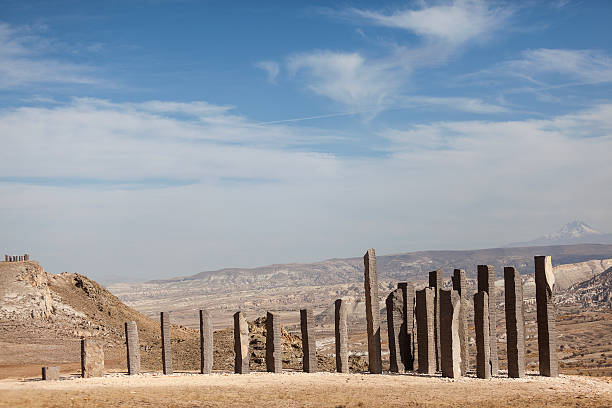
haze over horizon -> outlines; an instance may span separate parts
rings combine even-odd
[[[82,2],[0,1],[0,207],[0,240],[6,253],[31,253],[49,272],[79,272],[101,281],[169,278],[228,267],[246,267],[359,256],[370,246],[385,254],[422,250],[488,248],[533,239],[555,231],[573,219],[583,219],[600,232],[612,232],[612,160],[612,4],[606,2],[550,1],[546,2],[446,1],[316,3],[317,7],[281,2],[206,2],[180,1]]]

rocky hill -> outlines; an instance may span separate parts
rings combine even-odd
[[[586,306],[597,307],[612,308],[612,267],[610,267],[603,272],[594,276],[590,279],[573,285],[565,291],[559,294],[559,303],[564,304],[578,304]]]

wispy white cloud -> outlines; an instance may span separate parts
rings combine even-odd
[[[46,56],[46,50],[52,42],[39,35],[40,27],[15,27],[0,21],[0,89],[10,89],[31,84],[50,83],[92,84],[102,82],[91,75],[93,70],[90,66],[71,63]]]
[[[263,70],[267,73],[267,80],[271,83],[275,84],[278,76],[280,72],[280,67],[278,63],[274,61],[260,61],[255,64],[255,66]]]
[[[490,2],[474,0],[456,0],[448,4],[426,5],[419,9],[405,9],[387,13],[371,10],[351,9],[347,13],[375,25],[407,30],[430,41],[441,41],[457,45],[473,40],[481,40],[483,36],[487,37],[494,31],[500,28],[512,14],[512,9],[508,7],[496,7]]]

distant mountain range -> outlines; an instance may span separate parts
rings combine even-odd
[[[612,233],[603,233],[595,229],[583,221],[577,220],[564,225],[558,232],[548,234],[532,240],[524,242],[516,242],[505,245],[505,247],[520,247],[541,246],[560,245],[583,244],[612,244]]]

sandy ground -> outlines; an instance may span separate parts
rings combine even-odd
[[[277,407],[314,406],[338,407],[389,406],[515,407],[519,406],[540,407],[612,407],[612,386],[610,378],[604,379],[563,375],[558,378],[545,378],[531,375],[523,379],[496,378],[487,380],[466,377],[456,380],[414,375],[383,375],[323,373],[309,374],[290,372],[275,374],[257,372],[249,375],[223,374],[202,375],[182,373],[169,376],[146,374],[129,377],[123,374],[113,374],[100,378],[83,379],[71,377],[56,381],[42,381],[38,379],[0,380],[0,406],[4,407],[147,406],[182,407],[251,406]]]

